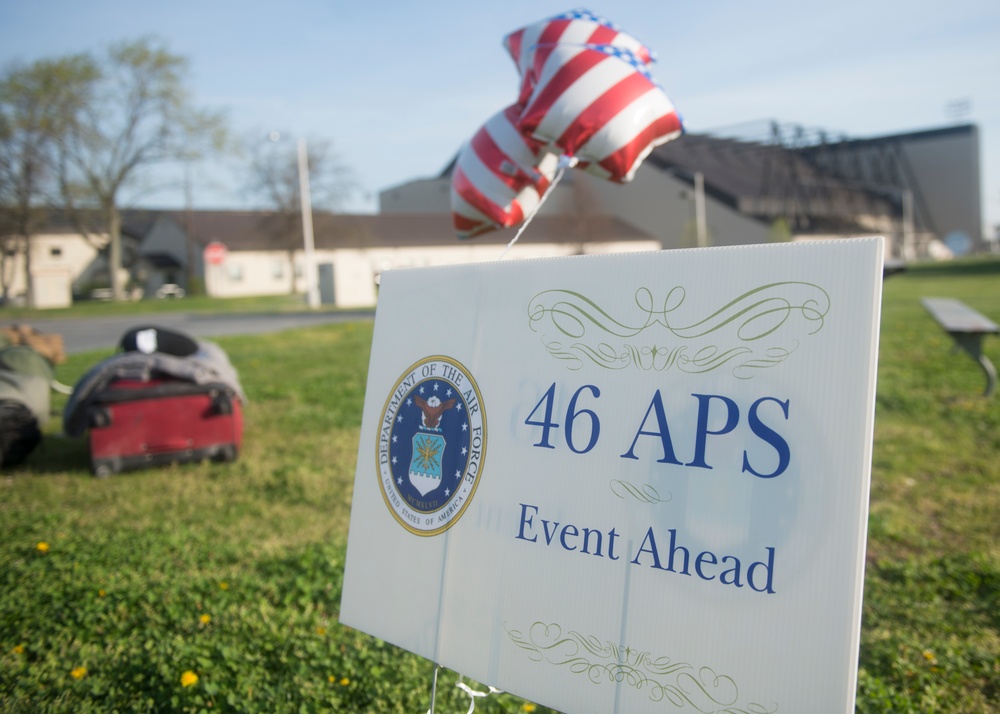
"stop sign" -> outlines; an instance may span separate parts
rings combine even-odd
[[[226,247],[222,242],[214,241],[206,245],[204,252],[204,257],[206,262],[212,265],[219,265],[224,262],[228,252]]]

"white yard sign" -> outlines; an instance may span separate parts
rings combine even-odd
[[[340,621],[481,681],[565,712],[853,712],[869,492],[883,240],[870,239],[512,262],[393,271],[383,274],[360,441]]]

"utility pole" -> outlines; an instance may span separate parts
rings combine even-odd
[[[307,300],[310,308],[315,309],[319,306],[319,297],[315,261],[313,228],[307,152],[306,140],[301,137],[298,141],[298,165],[303,232],[304,248],[304,267],[306,280]]]
[[[914,223],[913,196],[912,190],[908,188],[902,190],[903,248],[903,258],[908,262],[914,261],[916,257]]]
[[[708,247],[708,241],[706,221],[706,210],[704,190],[704,178],[702,172],[696,172],[694,176],[695,190],[695,200],[697,243],[698,247]]]
[[[191,296],[195,275],[195,258],[193,228],[193,202],[190,159],[186,159],[185,164],[184,193],[185,197],[184,228],[186,253],[185,282],[184,288]]]

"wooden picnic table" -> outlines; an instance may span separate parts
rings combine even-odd
[[[982,350],[983,338],[987,335],[1000,333],[1000,326],[988,318],[956,299],[952,298],[926,297],[922,299],[922,304],[943,329],[950,334],[955,341],[957,347],[962,349],[980,364],[987,377],[987,385],[983,396],[990,397],[996,389],[997,375],[995,367]]]

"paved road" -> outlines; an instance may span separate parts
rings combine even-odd
[[[241,313],[210,315],[194,313],[161,313],[127,316],[75,318],[71,319],[11,320],[0,317],[0,325],[9,325],[16,322],[29,324],[40,332],[60,334],[63,338],[66,352],[72,354],[97,349],[115,347],[123,334],[132,327],[154,325],[183,332],[191,336],[209,339],[222,336],[266,333],[336,322],[373,319],[374,309],[367,310],[332,312],[327,311],[286,313]]]

